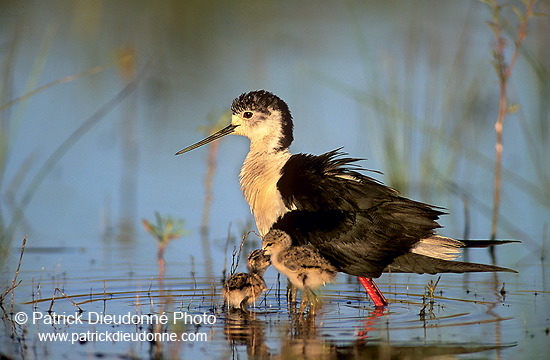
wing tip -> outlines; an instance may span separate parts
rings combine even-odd
[[[467,248],[485,248],[487,247],[501,245],[513,243],[522,243],[520,242],[522,241],[513,239],[499,240],[494,240],[474,239],[470,240],[458,239],[463,245],[462,247]]]

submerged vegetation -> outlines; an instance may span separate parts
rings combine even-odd
[[[186,234],[187,232],[184,228],[184,219],[174,218],[168,215],[161,215],[157,212],[155,212],[155,224],[146,219],[142,219],[142,223],[146,231],[149,233],[158,241],[159,247],[164,247],[172,240],[180,237]]]

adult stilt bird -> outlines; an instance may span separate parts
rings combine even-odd
[[[291,154],[288,149],[293,140],[293,122],[289,108],[284,101],[270,92],[260,90],[242,94],[231,105],[232,117],[231,124],[203,140],[180,151],[176,155],[184,153],[229,134],[241,135],[250,138],[250,150],[240,171],[240,184],[244,195],[253,212],[258,230],[263,237],[272,229],[282,230],[290,236],[294,245],[311,245],[339,271],[357,276],[376,306],[384,306],[388,303],[372,279],[380,276],[383,271],[421,273],[504,271],[515,271],[495,266],[454,261],[461,247],[476,246],[475,242],[464,242],[436,235],[434,230],[440,227],[437,221],[444,213],[437,207],[402,197],[396,191],[361,173],[361,168],[355,164],[359,159],[346,157],[338,149],[318,156],[307,154]],[[484,241],[483,246],[498,242]]]

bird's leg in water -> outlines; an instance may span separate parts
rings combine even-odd
[[[302,296],[300,309],[299,313],[304,315],[306,307],[309,305],[309,310],[311,315],[314,315],[316,308],[317,308],[318,300],[316,295],[309,287],[305,286],[302,292]]]
[[[297,292],[297,288],[289,281],[288,280],[287,291],[287,302],[290,304],[295,304],[296,302]]]
[[[249,296],[246,296],[240,303],[240,309],[245,313],[249,313],[249,310],[247,308],[247,303],[249,299]]]
[[[305,289],[302,292],[302,296],[300,308],[299,312],[301,316],[302,315],[303,315],[307,306],[309,302],[309,298],[307,290],[307,288],[303,288]]]
[[[365,289],[367,293],[374,303],[376,307],[384,307],[388,305],[388,302],[373,280],[370,278],[358,277],[360,282]]]

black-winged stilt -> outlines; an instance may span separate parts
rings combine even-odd
[[[272,229],[282,230],[291,238],[294,245],[310,245],[338,271],[357,276],[376,306],[386,306],[387,301],[372,279],[378,277],[385,271],[423,273],[456,272],[515,271],[497,266],[453,261],[458,255],[461,247],[475,246],[475,242],[464,242],[434,234],[440,226],[437,221],[443,213],[440,208],[400,196],[396,191],[361,173],[361,168],[355,164],[360,159],[348,158],[337,149],[318,156],[307,154],[291,154],[288,149],[293,140],[293,122],[289,108],[283,100],[268,91],[260,90],[242,94],[233,101],[231,124],[203,140],[180,151],[176,155],[184,153],[229,134],[241,135],[250,138],[250,149],[240,172],[241,189],[253,213],[260,235],[264,236]],[[483,245],[504,243],[485,241]]]

